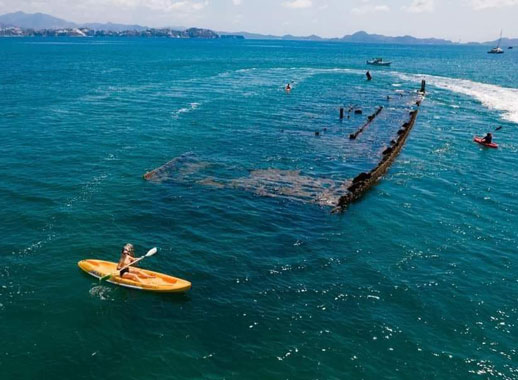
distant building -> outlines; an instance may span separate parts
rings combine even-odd
[[[210,39],[217,39],[221,37],[213,31],[208,29],[190,28],[182,31],[174,30],[169,28],[153,29],[149,29],[141,31],[133,30],[120,31],[100,30],[94,30],[87,28],[70,28],[48,29],[37,30],[29,29],[25,29],[17,27],[0,27],[0,37],[90,37],[153,37],[176,38],[191,39],[189,38]],[[240,38],[237,36],[225,36],[225,38]]]

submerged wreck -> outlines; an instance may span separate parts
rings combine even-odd
[[[417,119],[418,110],[414,110],[410,112],[410,117],[409,121],[404,123],[398,131],[398,137],[391,141],[391,145],[383,151],[381,160],[375,168],[368,172],[363,172],[353,178],[352,183],[347,189],[347,193],[339,198],[338,203],[332,212],[339,212],[344,210],[349,204],[358,199],[378,181],[382,175],[384,175],[401,150],[409,134],[415,123],[416,117]]]
[[[342,179],[312,176],[295,169],[284,170],[272,167],[268,168],[246,169],[222,163],[203,161],[194,153],[186,153],[173,159],[161,166],[144,174],[144,180],[157,183],[171,182],[183,184],[196,184],[217,189],[237,189],[253,193],[259,196],[280,198],[331,207],[333,213],[342,212],[353,202],[362,197],[387,171],[402,149],[416,121],[420,104],[424,98],[426,82],[422,81],[420,91],[403,95],[399,89],[393,103],[399,106],[378,107],[357,130],[348,137],[349,150],[355,149],[359,157],[363,156],[362,150],[366,143],[372,144],[373,135],[377,141],[372,147],[376,153],[366,161],[376,163],[371,170],[362,172],[351,179]],[[357,140],[358,136],[363,133],[366,127],[375,123],[384,127],[368,131],[368,135]],[[386,138],[387,144],[381,141]],[[340,116],[342,120],[342,108]],[[399,123],[400,127],[396,130]]]
[[[409,112],[410,119],[403,124],[397,132],[397,137],[390,141],[390,146],[385,149],[382,153],[382,157],[377,166],[368,172],[363,172],[354,177],[351,185],[347,188],[347,192],[339,198],[338,203],[332,211],[334,213],[344,211],[349,204],[357,200],[377,182],[386,172],[397,156],[400,152],[415,123],[419,110],[415,109]],[[421,84],[421,88],[416,99],[415,105],[419,107],[424,97],[425,91],[425,81],[423,80]],[[380,108],[375,115],[382,111]],[[369,119],[374,116],[372,114]]]
[[[365,129],[368,125],[370,125],[383,109],[383,106],[380,106],[373,114],[368,117],[367,122],[360,127],[356,132],[350,134],[349,137],[352,140],[356,139]]]

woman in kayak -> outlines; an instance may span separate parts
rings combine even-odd
[[[291,92],[291,87],[290,83],[288,83],[285,88],[285,90],[289,92],[290,90]]]
[[[125,267],[130,264],[136,260],[134,254],[134,247],[131,243],[126,243],[122,250],[121,257],[117,266],[117,271],[120,269],[119,276],[128,279],[135,281],[139,281],[141,279],[148,279],[153,277],[134,267],[131,267],[124,268]],[[120,270],[123,267],[124,269]]]
[[[487,133],[486,136],[480,141],[483,142],[484,144],[488,144],[492,143],[492,135],[491,133]]]

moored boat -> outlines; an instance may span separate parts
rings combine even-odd
[[[504,53],[503,49],[500,48],[500,45],[502,37],[502,30],[500,36],[497,46],[488,51],[488,54],[502,54]]]
[[[379,57],[367,61],[367,64],[371,65],[382,66],[387,66],[391,65],[392,62],[383,61],[383,59]]]
[[[498,47],[494,47],[496,48],[492,48],[489,52],[488,50],[488,54],[502,54],[504,53],[503,49],[502,49]]]

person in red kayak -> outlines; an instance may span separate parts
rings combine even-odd
[[[485,137],[481,139],[481,142],[485,144],[491,144],[492,142],[492,134],[488,132]]]
[[[135,261],[134,248],[132,244],[128,243],[124,245],[119,262],[117,266],[117,270],[120,270],[119,275],[122,278],[129,279],[134,281],[138,281],[141,279],[148,279],[153,277],[134,267],[123,268]]]

